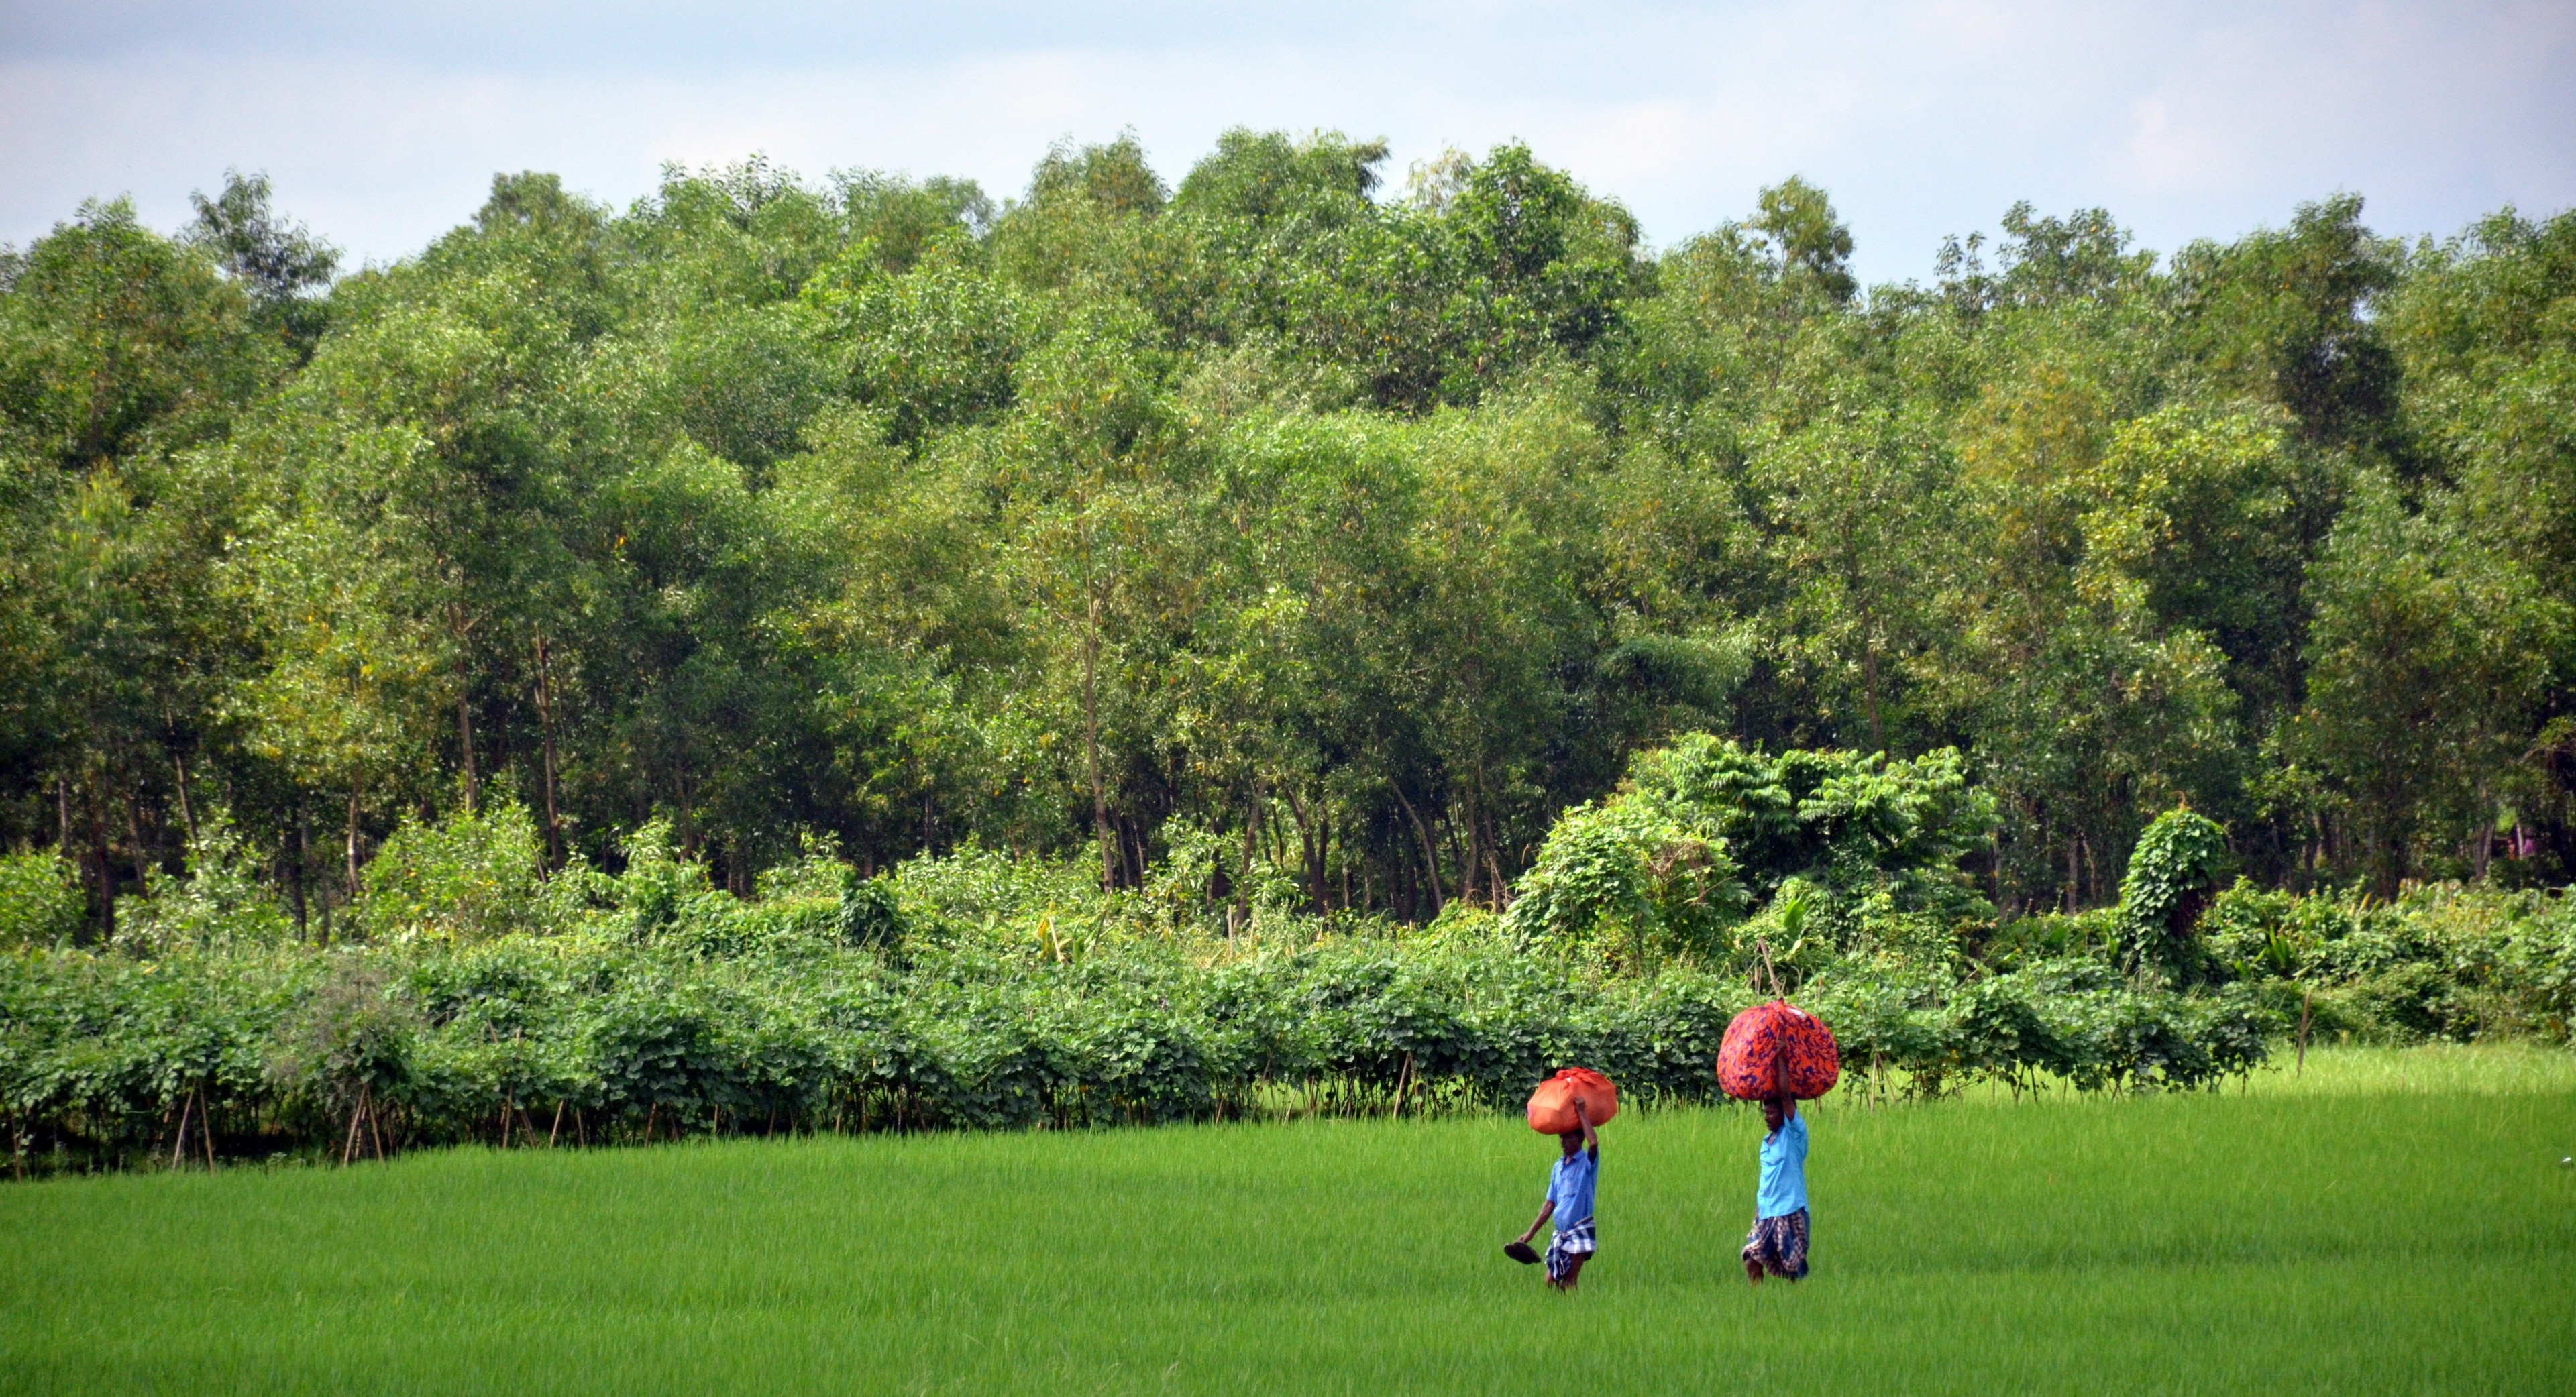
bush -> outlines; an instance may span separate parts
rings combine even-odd
[[[1724,929],[1742,916],[1749,899],[1723,840],[1704,828],[1683,824],[1648,802],[1624,796],[1566,813],[1551,832],[1531,870],[1522,878],[1504,923],[1510,933],[1527,944],[1548,944],[1564,949],[1593,944],[1611,948],[1628,966],[1641,968],[1676,954],[1710,955],[1722,949]]]
[[[847,870],[835,910],[835,929],[842,944],[853,947],[899,945],[908,929],[892,879],[884,877],[862,878],[856,869]]]
[[[481,813],[459,812],[440,824],[406,823],[392,835],[365,871],[361,913],[363,924],[375,935],[436,936],[469,941],[486,940],[515,931],[545,931],[547,900],[541,895],[542,841],[529,813],[515,802],[503,802]]]
[[[85,951],[33,951],[0,960],[0,1104],[25,1156],[108,1162],[166,1152],[178,1103],[207,1102],[228,1151],[322,1153],[478,1140],[555,1127],[590,1141],[781,1130],[1069,1127],[1224,1117],[1285,1093],[1388,1111],[1436,1099],[1509,1105],[1555,1069],[1578,1062],[1608,1072],[1634,1100],[1696,1101],[1715,1095],[1712,1061],[1729,1019],[1757,997],[1742,979],[1674,963],[1653,974],[1606,974],[1596,961],[1524,953],[1483,923],[1419,938],[1346,937],[1207,962],[1154,939],[1105,942],[1059,959],[1014,943],[913,937],[901,958],[841,944],[833,903],[802,901],[723,913],[726,928],[819,906],[824,920],[720,956],[703,946],[730,933],[684,919],[639,944],[608,913],[590,932],[178,957],[150,965]],[[1901,1070],[1921,1092],[1983,1077],[2028,1084],[2049,1073],[2088,1087],[2197,1086],[2260,1061],[2265,1021],[2251,1001],[2133,991],[2096,962],[2052,962],[1961,987],[1934,969],[1841,962],[1811,979],[1801,999],[1837,1028],[1855,1084]]]
[[[2117,925],[2123,971],[2133,976],[2154,975],[2175,983],[2191,982],[2201,969],[2194,935],[2225,852],[2225,833],[2217,824],[2184,808],[2160,814],[2143,832],[2132,851],[2122,883]]]
[[[1631,967],[1676,954],[1716,966],[1740,962],[1751,943],[1728,932],[1751,910],[1796,889],[1795,912],[1765,910],[1776,921],[1793,916],[1799,926],[1759,929],[1784,950],[1815,928],[1819,953],[1901,947],[1904,953],[1945,958],[1959,929],[1993,916],[1959,867],[1961,858],[1985,844],[1995,825],[1991,798],[1968,784],[1958,754],[1947,750],[1904,762],[1838,751],[1790,751],[1773,756],[1706,733],[1637,756],[1619,793],[1561,817],[1517,890],[1511,929],[1531,944],[1613,947]]]
[[[1637,800],[1678,823],[1723,840],[1756,901],[1767,901],[1790,877],[1804,878],[1841,906],[1876,902],[1895,912],[1932,912],[1946,922],[1982,920],[1993,915],[1959,867],[1962,858],[1986,845],[1997,825],[1992,796],[1968,783],[1961,755],[1947,748],[1904,761],[1840,751],[1789,750],[1773,756],[1706,734],[1694,734],[1634,758],[1622,798]]]
[[[2503,959],[2502,979],[2526,1008],[2534,1028],[2562,1042],[2576,1035],[2570,1026],[2576,1026],[2576,904],[2562,895],[2545,914],[2524,924],[2510,937]]]
[[[293,939],[293,921],[262,877],[257,858],[222,809],[210,809],[188,846],[187,875],[173,878],[154,868],[148,880],[146,897],[127,902],[118,919],[116,944],[131,954],[161,957],[181,950],[208,951],[237,950],[280,945]]]
[[[66,944],[76,936],[84,918],[85,898],[72,865],[51,848],[27,853],[0,854],[0,948]]]

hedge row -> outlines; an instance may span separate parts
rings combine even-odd
[[[533,1135],[571,1144],[778,1131],[1060,1127],[1222,1118],[1321,1100],[1390,1112],[1465,1101],[1507,1106],[1562,1064],[1604,1069],[1635,1098],[1694,1102],[1714,1095],[1712,1060],[1727,1021],[1755,997],[1741,982],[1687,969],[1613,978],[1492,942],[1347,940],[1209,964],[1143,943],[1075,959],[971,946],[849,947],[826,927],[786,921],[766,944],[713,954],[682,936],[647,944],[584,935],[140,960],[69,949],[0,956],[0,1114],[21,1169],[101,1166],[176,1153],[184,1120],[196,1123],[185,1152],[332,1154]],[[1841,1033],[1850,1074],[1921,1093],[1983,1076],[2023,1081],[2048,1073],[2083,1087],[2201,1085],[2257,1065],[2280,1018],[2247,994],[2138,993],[2088,964],[2054,962],[1964,987],[1897,979],[1819,979],[1799,996]]]

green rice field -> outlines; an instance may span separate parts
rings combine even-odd
[[[42,1393],[1564,1392],[2576,1393],[2576,1165],[2576,1056],[2500,1048],[2329,1052],[2215,1094],[2107,1099],[1994,1095],[1874,1109],[1828,1098],[1813,1122],[1814,1278],[1748,1287],[1734,1256],[1749,1218],[1759,1119],[1745,1110],[1629,1111],[1604,1130],[1599,1256],[1569,1298],[1498,1254],[1535,1211],[1554,1146],[1511,1119],[1324,1121],[1085,1133],[740,1142],[609,1151],[461,1150],[339,1170],[295,1166],[0,1185],[0,1391]]]

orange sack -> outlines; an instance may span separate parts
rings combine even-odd
[[[1782,1094],[1806,1101],[1824,1095],[1838,1082],[1839,1048],[1831,1032],[1823,1022],[1781,999],[1754,1006],[1737,1015],[1724,1034],[1715,1069],[1722,1091],[1743,1100],[1759,1100]]]
[[[1618,1111],[1616,1088],[1604,1075],[1587,1068],[1566,1068],[1537,1087],[1529,1099],[1526,1116],[1532,1129],[1543,1134],[1559,1135],[1582,1128],[1574,1107],[1578,1099],[1595,1127],[1607,1122]]]

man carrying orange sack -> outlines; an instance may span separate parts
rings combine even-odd
[[[1560,1135],[1562,1158],[1553,1166],[1546,1200],[1518,1243],[1525,1248],[1540,1226],[1557,1219],[1552,1239],[1544,1255],[1548,1283],[1563,1292],[1574,1291],[1583,1265],[1597,1249],[1594,1226],[1594,1199],[1599,1141],[1588,1113],[1579,1097],[1573,1105],[1580,1128]]]

